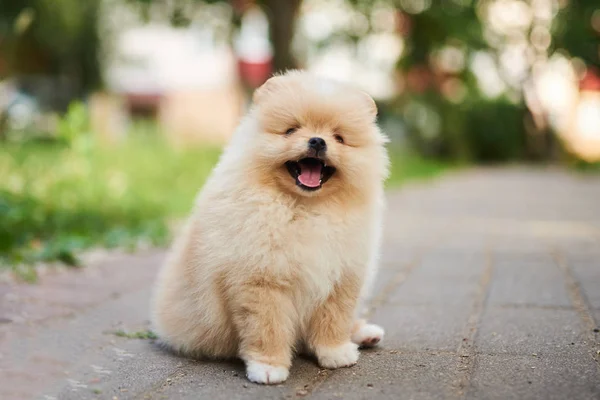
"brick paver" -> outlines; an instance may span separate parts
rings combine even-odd
[[[289,382],[275,387],[263,387],[246,382],[241,362],[204,362],[179,358],[163,351],[149,340],[122,338],[111,333],[120,328],[131,332],[146,329],[151,284],[164,252],[155,252],[133,256],[122,255],[80,271],[46,276],[38,286],[6,284],[0,286],[0,399],[42,398],[49,399],[241,399],[245,398],[280,399],[307,397],[322,399],[600,399],[600,226],[600,179],[557,170],[506,169],[484,169],[451,174],[439,180],[418,184],[390,193],[382,268],[370,304],[371,319],[387,328],[383,347],[363,352],[357,367],[333,371],[320,370],[312,360],[296,359]]]

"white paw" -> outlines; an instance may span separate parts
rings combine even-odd
[[[251,361],[247,363],[246,375],[249,380],[256,383],[265,384],[275,384],[283,382],[288,378],[289,372],[287,368],[279,366],[275,366],[259,362]]]
[[[380,326],[372,324],[364,324],[353,334],[351,340],[355,343],[361,347],[372,347],[376,345],[383,339],[384,335],[384,330]]]
[[[358,346],[354,343],[348,342],[339,346],[333,347],[319,347],[316,352],[317,357],[320,365],[325,368],[332,369],[351,366],[357,363],[359,355]]]

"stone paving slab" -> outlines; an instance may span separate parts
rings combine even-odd
[[[448,354],[432,352],[420,352],[414,353],[381,351],[364,353],[361,363],[352,368],[337,371],[314,392],[313,397],[317,399],[348,399],[352,400],[385,399],[433,399],[437,398],[446,399],[457,399],[461,397],[456,386],[457,376],[455,356]]]
[[[587,349],[588,344],[585,339],[586,334],[578,315],[575,310],[532,308],[493,307],[486,310],[483,316],[476,344],[479,350],[485,353],[504,353],[528,355],[535,354],[549,354],[560,355],[571,353],[580,348]]]
[[[563,281],[562,272],[556,265],[554,261],[549,258],[522,260],[509,259],[496,261],[488,301],[489,306],[513,305],[518,306],[530,305],[534,306],[563,307],[570,307],[571,303],[567,289]]]
[[[112,254],[80,270],[46,273],[37,285],[0,283],[0,399],[262,399],[572,399],[600,399],[600,273],[600,178],[575,176],[561,171],[514,168],[464,171],[428,183],[413,184],[390,194],[382,263],[369,308],[371,319],[387,328],[383,346],[362,353],[358,366],[334,371],[321,370],[311,358],[296,359],[288,382],[270,388],[247,382],[241,362],[208,362],[181,358],[164,351],[152,340],[116,336],[115,331],[137,332],[149,329],[148,304],[154,277],[164,257],[164,250],[134,255]]]
[[[389,305],[381,308],[372,317],[373,322],[386,327],[386,341],[385,348],[393,348],[408,349],[412,351],[433,349],[447,351],[454,351],[462,344],[464,328],[469,318],[470,310],[461,305],[445,307]]]
[[[486,257],[482,254],[470,254],[454,252],[437,252],[433,251],[420,259],[418,268],[415,268],[405,282],[403,290],[397,290],[389,296],[388,302],[393,304],[406,305],[433,305],[443,310],[445,306],[458,305],[467,306],[471,303],[479,285],[480,280],[486,266]]]
[[[563,357],[543,356],[488,355],[482,354],[476,357],[476,366],[471,385],[467,398],[480,400],[491,399],[505,400],[516,399],[521,400],[536,399],[553,400],[576,399],[598,399],[600,388],[597,366],[593,360],[584,356],[578,355]]]

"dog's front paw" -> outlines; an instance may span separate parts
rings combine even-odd
[[[283,382],[288,378],[289,372],[287,368],[280,366],[275,366],[259,362],[251,361],[247,363],[246,375],[249,380],[256,383],[265,384],[275,384]]]
[[[380,326],[372,324],[368,324],[364,323],[352,336],[352,341],[361,347],[371,347],[375,346],[380,343],[383,338],[384,334],[384,330]]]
[[[324,346],[317,348],[316,353],[318,359],[319,365],[325,368],[332,369],[351,366],[357,363],[359,355],[358,346],[354,343],[348,342],[341,345],[333,347],[328,347]]]

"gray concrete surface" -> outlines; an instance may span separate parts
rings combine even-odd
[[[273,387],[257,386],[245,380],[243,366],[240,362],[209,362],[181,359],[161,350],[152,340],[122,338],[112,333],[120,329],[130,332],[148,329],[148,301],[153,278],[164,254],[161,250],[134,255],[114,254],[79,271],[47,273],[38,285],[0,284],[0,399],[291,399],[305,397],[320,399],[600,399],[600,202],[600,179],[551,170],[514,169],[484,169],[451,174],[431,182],[411,185],[390,194],[382,267],[370,307],[371,319],[387,328],[387,335],[382,347],[363,352],[357,366],[334,371],[320,370],[311,359],[296,359],[288,383]]]

